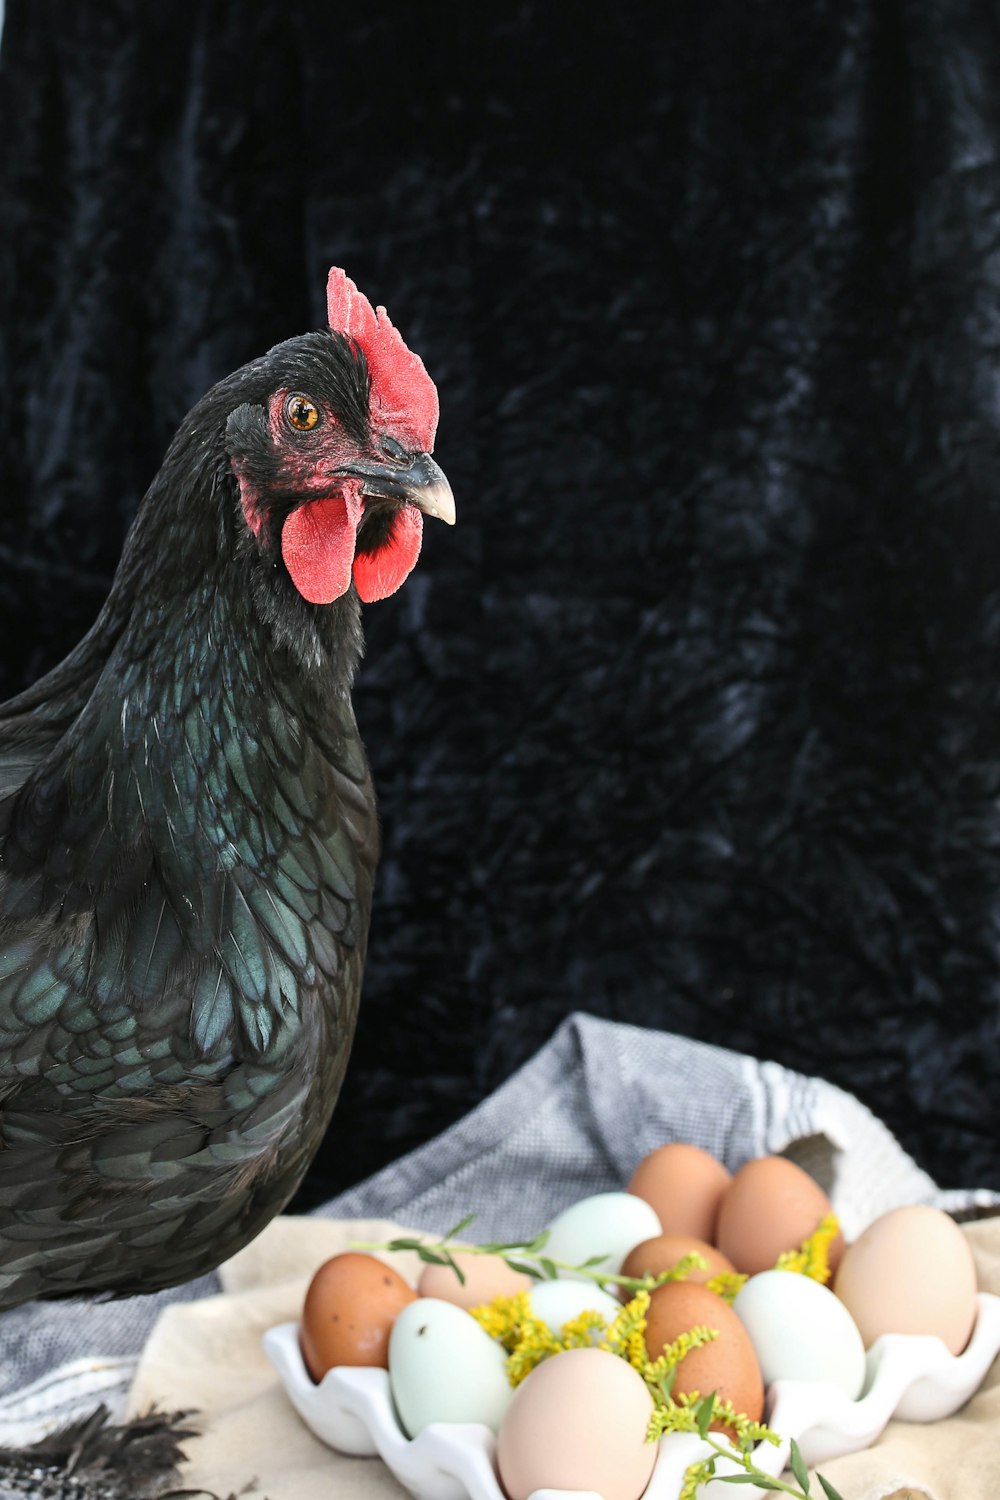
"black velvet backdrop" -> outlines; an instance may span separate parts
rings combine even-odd
[[[944,1184],[1000,1184],[998,1127],[1000,874],[1000,494],[1000,26],[994,4],[869,0],[563,7],[344,6],[332,0],[142,4],[9,0],[0,79],[3,251],[0,351],[0,690],[13,692],[58,658],[90,623],[109,583],[125,528],[178,420],[209,384],[277,340],[322,323],[325,269],[340,263],[423,355],[442,395],[438,456],[458,496],[457,529],[428,525],[421,565],[397,597],[365,610],[369,646],[355,701],[380,788],[385,841],[359,1036],[344,1096],[301,1204],[358,1178],[456,1118],[523,1061],[573,1008],[693,1034],[818,1072],[861,1095]]]

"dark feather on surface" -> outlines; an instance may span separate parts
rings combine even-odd
[[[197,1435],[197,1427],[190,1424],[191,1412],[161,1413],[153,1411],[123,1424],[109,1424],[107,1410],[102,1406],[87,1418],[59,1430],[25,1449],[0,1448],[0,1500],[97,1500],[160,1500],[191,1493],[177,1488],[178,1470],[184,1458],[183,1442]]]

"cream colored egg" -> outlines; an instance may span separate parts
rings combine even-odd
[[[459,1307],[467,1309],[485,1304],[500,1296],[511,1296],[530,1290],[535,1282],[528,1275],[512,1270],[500,1256],[471,1254],[458,1251],[452,1255],[465,1277],[464,1283],[460,1282],[451,1266],[430,1264],[424,1266],[417,1288],[419,1295],[448,1301]]]
[[[953,1355],[961,1353],[969,1339],[977,1314],[977,1285],[975,1268],[970,1245],[953,1219],[943,1211],[927,1206],[916,1205],[897,1208],[876,1219],[846,1250],[834,1283],[834,1291],[851,1313],[868,1348],[883,1333],[930,1334],[939,1336]]]
[[[502,1485],[509,1500],[526,1500],[537,1489],[594,1491],[605,1500],[639,1500],[650,1478],[658,1451],[655,1444],[644,1441],[654,1403],[642,1379],[625,1360],[599,1349],[575,1349],[553,1356],[538,1366],[517,1389],[498,1434],[497,1461]]]

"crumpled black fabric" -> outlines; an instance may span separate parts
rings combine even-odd
[[[342,1104],[299,1206],[329,1195],[434,1133],[494,1087],[575,1009],[715,1041],[821,1075],[862,1096],[941,1185],[1000,1185],[998,945],[1000,918],[1000,485],[1000,26],[986,0],[806,0],[793,7],[727,1],[569,11],[536,3],[490,9],[234,0],[172,5],[9,0],[0,64],[0,326],[0,689],[14,692],[71,647],[99,608],[128,522],[180,416],[210,383],[275,341],[322,322],[325,269],[340,263],[423,355],[442,395],[438,456],[460,507],[455,532],[428,525],[421,564],[396,598],[365,610],[369,647],[355,700],[380,789],[385,838],[360,1032]]]

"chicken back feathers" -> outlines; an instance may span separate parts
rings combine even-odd
[[[357,1016],[378,840],[372,783],[349,697],[361,646],[358,576],[392,592],[416,561],[411,538],[424,513],[454,519],[449,487],[429,454],[438,407],[431,380],[380,311],[375,315],[340,271],[330,285],[351,304],[330,330],[288,341],[213,388],[185,419],[133,523],[111,593],[94,627],[71,655],[36,686],[0,708],[0,1308],[34,1297],[147,1292],[200,1275],[249,1241],[292,1195],[325,1131],[343,1078]],[[400,393],[409,390],[415,407],[400,416]]]

